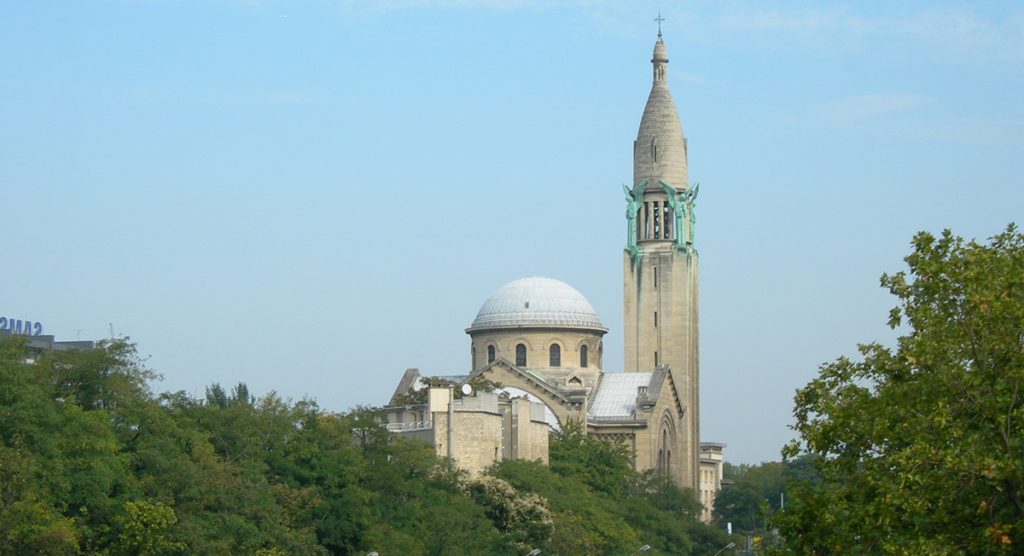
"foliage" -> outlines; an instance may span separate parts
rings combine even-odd
[[[463,395],[461,389],[463,383],[441,377],[423,377],[427,385],[419,388],[411,387],[407,392],[396,395],[390,404],[396,406],[419,405],[426,404],[429,388],[451,388],[453,399],[461,399]],[[470,385],[474,392],[493,392],[500,387],[481,374],[471,376],[465,383]]]
[[[716,527],[725,528],[727,523],[731,523],[734,531],[761,534],[767,534],[766,523],[780,508],[785,498],[797,484],[808,482],[815,483],[821,481],[811,462],[811,456],[803,455],[784,462],[763,462],[757,465],[733,465],[727,462],[723,466],[724,478],[728,484],[716,495],[712,522]]]
[[[549,447],[551,468],[560,475],[577,477],[591,488],[612,495],[621,494],[627,483],[632,467],[632,452],[622,443],[617,443],[591,435],[587,435],[579,421],[568,421],[561,430],[553,434]]]
[[[533,546],[552,554],[633,554],[642,546],[650,545],[652,554],[713,554],[728,542],[724,534],[696,521],[701,509],[692,492],[680,488],[664,475],[652,472],[638,474],[630,465],[632,454],[624,445],[584,434],[579,423],[569,422],[560,433],[553,434],[550,449],[550,465],[516,460],[503,461],[492,470],[492,474],[506,481],[518,492],[534,493],[548,502],[552,521],[551,534],[547,541]]]
[[[505,461],[488,476],[470,478],[422,444],[388,434],[378,423],[374,410],[360,409],[341,415],[321,411],[313,401],[290,402],[273,394],[254,396],[243,383],[228,389],[213,383],[200,399],[181,392],[153,396],[147,384],[156,375],[144,367],[130,342],[103,342],[92,352],[47,352],[27,363],[23,340],[0,337],[0,554],[341,554],[521,554],[537,546],[549,554],[627,554],[648,543],[654,553],[711,553],[724,544],[719,534],[696,522],[697,505],[691,494],[654,474],[638,475],[630,468],[631,454],[623,446],[585,436],[578,424],[553,437],[551,467],[534,462]]]
[[[946,231],[939,238],[919,232],[907,259],[908,271],[882,277],[882,283],[900,301],[890,314],[889,325],[906,330],[894,350],[875,344],[861,346],[862,362],[843,358],[822,366],[818,377],[797,392],[794,411],[800,442],[786,448],[787,455],[812,454],[823,481],[802,486],[775,520],[791,553],[991,554],[1020,553],[1024,548],[1024,406],[1020,403],[1024,381],[1024,237],[1012,225],[985,244],[966,242]]]
[[[552,531],[552,517],[547,505],[547,500],[537,494],[519,492],[509,483],[499,478],[491,476],[482,476],[466,483],[467,491],[476,502],[487,508],[486,514],[499,530],[510,536],[518,549],[527,552],[547,541]]]

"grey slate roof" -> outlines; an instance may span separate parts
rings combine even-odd
[[[604,373],[589,409],[588,414],[591,418],[602,419],[610,419],[614,418],[629,419],[633,418],[638,394],[638,388],[649,386],[655,373],[651,372],[624,372],[622,373]]]

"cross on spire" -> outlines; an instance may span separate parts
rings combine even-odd
[[[666,20],[661,15],[659,9],[658,15],[659,16],[652,21],[654,21],[658,23],[658,36],[660,39],[662,35],[661,28],[661,23]]]

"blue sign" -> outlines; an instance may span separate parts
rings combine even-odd
[[[13,319],[9,319],[5,317],[0,317],[0,330],[8,330],[11,334],[15,334],[31,336],[37,336],[41,335],[43,331],[43,327],[41,323],[27,320]]]

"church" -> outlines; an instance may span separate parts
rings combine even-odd
[[[470,338],[468,374],[443,378],[450,386],[443,389],[413,368],[406,372],[383,415],[389,430],[421,439],[471,472],[479,472],[495,461],[506,458],[547,459],[547,415],[561,425],[573,420],[585,424],[586,434],[623,441],[633,452],[636,470],[658,470],[699,495],[709,519],[711,504],[722,480],[722,444],[699,442],[699,364],[698,255],[695,238],[697,185],[688,183],[686,139],[667,82],[668,53],[659,30],[651,61],[653,82],[633,147],[633,187],[624,187],[626,240],[622,249],[624,318],[624,372],[604,371],[603,338],[608,331],[587,299],[572,286],[551,278],[526,277],[501,286],[484,303],[466,331]],[[532,402],[472,390],[473,381],[491,383],[526,394]],[[430,391],[427,397],[409,397],[416,390]]]

